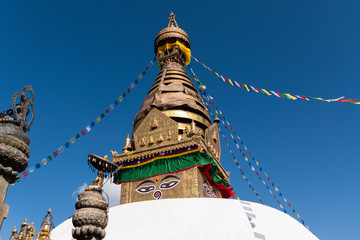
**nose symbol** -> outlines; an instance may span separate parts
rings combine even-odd
[[[158,200],[162,197],[162,192],[158,190],[154,192],[153,197]]]

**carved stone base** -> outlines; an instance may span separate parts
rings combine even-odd
[[[87,240],[94,239],[99,240],[104,238],[106,233],[105,228],[108,222],[108,217],[107,213],[108,209],[108,205],[103,197],[100,193],[96,192],[86,192],[78,194],[78,201],[75,205],[76,209],[72,217],[72,221],[75,228],[72,232],[73,237],[78,240]]]

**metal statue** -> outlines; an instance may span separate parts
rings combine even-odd
[[[24,86],[21,91],[17,92],[13,95],[11,103],[12,109],[6,110],[0,113],[0,230],[3,219],[7,217],[9,206],[4,203],[7,192],[8,184],[14,184],[19,178],[18,174],[24,171],[28,165],[28,159],[30,154],[30,150],[29,146],[30,142],[30,137],[26,134],[30,129],[35,117],[34,102],[34,93],[31,86]],[[31,96],[29,98],[27,94]]]

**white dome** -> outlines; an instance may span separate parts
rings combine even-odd
[[[257,240],[261,239],[272,240],[312,240],[319,239],[293,218],[286,214],[270,207],[255,203],[244,201],[225,199],[199,198],[192,198],[190,199],[168,199],[139,202],[121,205],[111,208],[109,212],[109,221],[106,230],[106,235],[105,240],[127,239],[128,240],[150,240],[148,239],[165,240],[196,239],[217,240],[221,239],[232,240],[248,240],[252,239]],[[71,232],[73,226],[70,218],[52,230],[51,239],[56,240],[68,240],[72,239]]]

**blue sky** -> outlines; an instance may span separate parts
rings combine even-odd
[[[219,73],[234,80],[270,90],[317,97],[330,98],[340,97],[359,98],[360,52],[358,25],[360,18],[358,1],[221,1],[171,2],[141,1],[131,2],[88,1],[1,1],[0,6],[0,77],[1,81],[0,110],[10,109],[11,95],[25,85],[34,86],[36,118],[29,134],[32,140],[29,166],[34,165],[73,137],[98,116],[130,85],[153,57],[153,41],[157,33],[167,25],[169,12],[174,10],[179,26],[189,34],[193,55]],[[358,190],[359,152],[359,105],[316,101],[292,101],[245,91],[225,84],[193,60],[191,65],[200,79],[204,80],[208,93],[214,97],[218,106],[252,153],[315,234],[321,239],[357,239],[360,235],[358,220],[360,194]],[[14,225],[18,227],[26,217],[38,228],[48,208],[52,208],[56,226],[75,212],[73,192],[85,183],[90,183],[95,176],[87,166],[87,155],[91,153],[99,155],[109,154],[110,150],[121,151],[127,134],[131,132],[133,120],[159,69],[154,65],[141,82],[124,101],[91,131],[53,161],[9,189],[6,203],[10,204],[9,218],[5,220],[0,234],[4,239],[8,238]],[[256,202],[257,198],[242,178],[224,143],[222,149],[222,163],[231,174],[231,183],[240,198]],[[277,203],[243,161],[239,160],[245,172],[266,205],[278,208]]]

